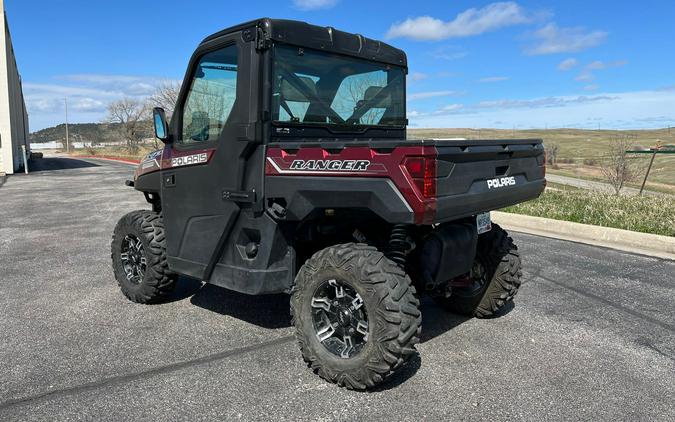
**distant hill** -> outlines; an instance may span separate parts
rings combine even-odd
[[[119,141],[120,139],[118,130],[120,125],[116,123],[78,123],[78,124],[68,124],[69,137],[72,142],[101,143]],[[58,125],[40,130],[29,134],[29,139],[30,143],[60,142],[65,139],[65,124]],[[153,136],[149,132],[148,137]]]

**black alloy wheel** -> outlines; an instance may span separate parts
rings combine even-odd
[[[319,286],[313,295],[311,304],[313,325],[318,340],[329,352],[342,358],[351,358],[360,352],[368,341],[368,320],[362,297],[347,283],[341,280],[329,279]]]
[[[138,285],[142,282],[147,266],[143,244],[137,237],[132,234],[128,234],[124,238],[121,245],[120,253],[120,257],[127,280]]]

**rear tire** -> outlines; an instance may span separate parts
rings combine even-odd
[[[350,389],[362,390],[373,387],[387,378],[416,352],[414,346],[418,343],[421,330],[421,315],[415,290],[404,271],[375,248],[367,245],[351,243],[333,246],[319,251],[306,261],[297,275],[292,293],[291,308],[296,335],[304,359],[316,374],[328,381]],[[317,326],[317,316],[324,318],[322,327]],[[339,314],[350,314],[345,321]],[[355,302],[363,303],[354,309]],[[329,314],[340,318],[327,318]]]
[[[146,304],[162,302],[170,296],[174,289],[176,276],[169,271],[166,256],[165,231],[161,215],[151,211],[140,210],[128,213],[120,219],[114,230],[111,245],[111,252],[112,264],[115,277],[124,295],[133,302]]]
[[[436,298],[437,302],[449,311],[460,314],[473,316],[481,318],[495,315],[510,301],[515,297],[521,284],[521,260],[516,246],[506,231],[494,223],[491,231],[480,235],[478,241],[476,257],[476,262],[482,267],[486,274],[486,281],[480,289],[470,290],[466,288],[453,288],[451,296],[447,298]]]

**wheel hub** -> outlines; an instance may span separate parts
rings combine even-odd
[[[330,279],[321,284],[314,293],[312,300],[313,327],[317,338],[322,345],[333,354],[342,358],[351,358],[360,352],[368,341],[368,320],[361,296],[347,283],[336,279]]]
[[[127,280],[139,285],[142,281],[146,270],[146,261],[144,248],[141,241],[135,235],[130,234],[125,236],[122,242],[120,256]]]

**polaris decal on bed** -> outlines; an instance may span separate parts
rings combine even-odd
[[[171,167],[183,166],[204,163],[208,162],[208,157],[206,152],[202,153],[179,157],[172,158],[171,163]]]
[[[328,171],[366,171],[370,164],[370,161],[366,160],[294,160],[291,164],[289,169],[292,170]]]
[[[487,185],[489,189],[495,188],[499,188],[507,186],[512,186],[516,184],[516,181],[514,176],[510,176],[508,177],[504,177],[491,179],[487,180]]]

